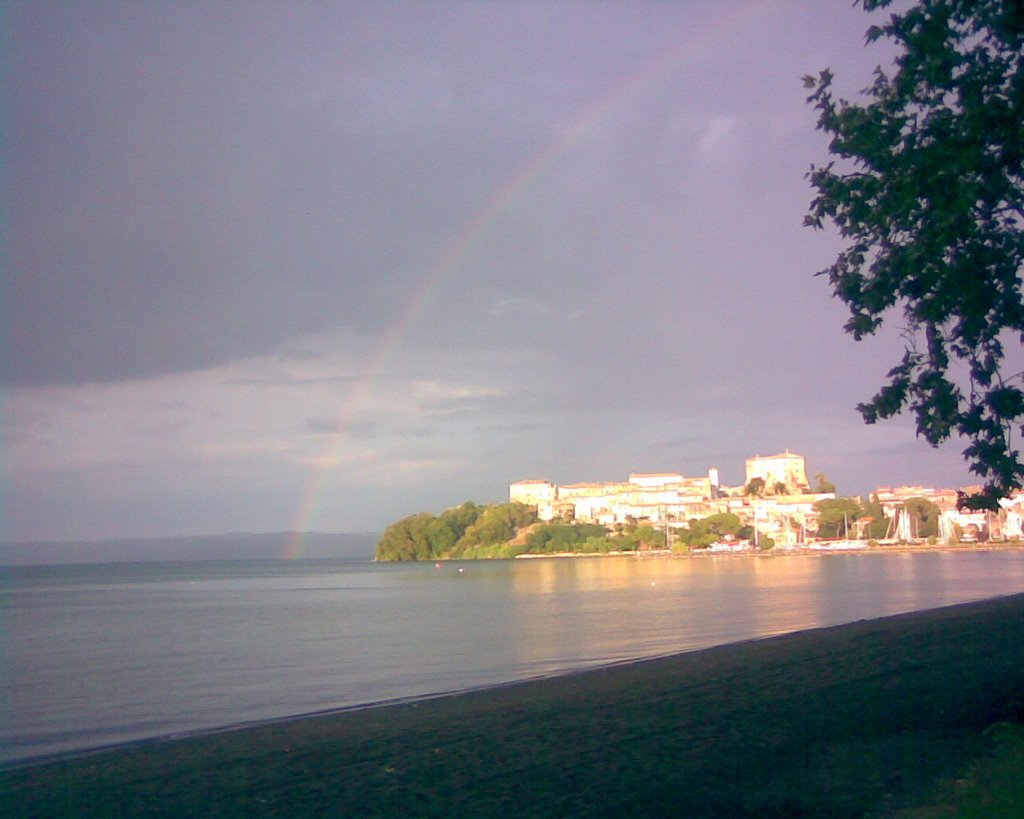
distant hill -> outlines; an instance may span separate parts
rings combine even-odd
[[[116,539],[89,541],[41,541],[0,543],[0,565],[48,565],[74,563],[139,562],[189,560],[280,559],[296,535],[287,531],[266,533],[231,533],[214,535],[136,539]],[[302,534],[301,557],[306,558],[372,558],[380,533],[364,532],[334,533],[309,532]]]

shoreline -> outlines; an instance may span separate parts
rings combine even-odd
[[[1000,719],[1024,719],[1024,593],[731,644],[484,688],[290,718],[28,762],[0,770],[0,803],[5,815],[289,815],[330,810],[363,815],[491,815],[495,813],[582,815],[621,813],[652,815],[672,806],[685,815],[851,815],[931,784],[979,744],[982,729]]]
[[[528,553],[520,554],[511,559],[572,558],[614,558],[619,557],[684,559],[714,557],[741,557],[774,558],[780,557],[837,554],[869,554],[986,552],[991,551],[1024,551],[1024,543],[1007,543],[942,545],[912,544],[856,547],[852,548],[775,547],[767,550],[753,549],[730,551],[714,551],[707,549],[695,549],[684,552],[677,552],[667,549],[636,551]],[[457,562],[462,559],[439,559],[439,562]],[[473,560],[504,559],[500,558],[469,558]]]

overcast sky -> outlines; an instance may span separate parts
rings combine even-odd
[[[373,530],[411,512],[506,498],[509,482],[530,476],[561,482],[625,479],[631,471],[678,471],[695,476],[716,465],[727,483],[741,483],[745,457],[793,449],[848,494],[906,482],[954,486],[972,482],[955,443],[936,451],[915,439],[911,418],[866,428],[853,407],[871,396],[898,355],[897,329],[859,345],[841,331],[846,312],[814,273],[830,263],[839,246],[835,237],[800,225],[812,195],[804,173],[828,155],[800,78],[831,65],[848,97],[869,83],[873,66],[890,58],[885,45],[863,46],[871,17],[845,0],[627,2],[32,2],[4,4],[4,408],[2,424],[3,539],[68,539],[290,529]]]

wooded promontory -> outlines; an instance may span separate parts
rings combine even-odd
[[[468,501],[439,514],[421,513],[410,515],[388,526],[376,547],[375,559],[379,561],[403,561],[493,558],[511,558],[526,554],[603,554],[667,548],[666,532],[644,521],[632,521],[610,527],[594,523],[557,519],[545,522],[538,520],[536,507],[514,502],[481,505]],[[690,521],[687,527],[680,526],[672,530],[672,548],[676,551],[705,548],[724,538],[744,539],[752,536],[751,526],[743,526],[736,515],[726,513]],[[767,538],[760,547],[771,548],[771,540]]]

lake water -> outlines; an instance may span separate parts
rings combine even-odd
[[[360,561],[251,561],[2,568],[2,675],[0,679],[0,759],[4,762],[246,722],[483,686],[775,634],[1024,591],[1024,550],[766,557],[548,559],[434,564],[378,564]]]

